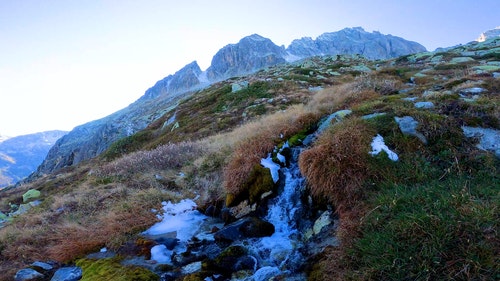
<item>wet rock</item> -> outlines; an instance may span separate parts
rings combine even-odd
[[[234,267],[235,271],[246,270],[250,270],[254,271],[256,269],[257,265],[257,260],[255,257],[248,255],[239,258]]]
[[[56,263],[54,262],[47,262],[36,261],[30,265],[35,269],[36,269],[41,272],[44,271],[49,271],[54,269],[56,265]]]
[[[270,279],[280,274],[281,272],[277,267],[265,266],[256,271],[254,275],[254,280],[257,281],[263,281],[272,280]]]
[[[315,222],[313,228],[313,233],[315,234],[319,234],[324,227],[332,223],[331,216],[331,211],[325,211]]]
[[[191,274],[200,271],[202,268],[202,263],[201,261],[197,261],[189,264],[181,268],[182,275],[183,274]]]
[[[155,240],[157,243],[165,245],[168,250],[173,250],[178,244],[180,240],[176,238],[165,237],[161,237]]]
[[[79,267],[65,267],[58,269],[53,276],[51,280],[52,281],[76,281],[81,279],[82,277],[82,269]]]
[[[254,217],[248,217],[239,220],[231,224],[226,226],[217,232],[214,236],[216,241],[233,241],[245,238],[258,237],[262,237],[271,236],[275,230],[274,225],[261,219]]]
[[[239,262],[242,257],[246,256],[247,252],[246,248],[242,246],[230,246],[223,251],[220,255],[216,257],[213,261],[209,262],[209,267],[213,267],[213,268],[226,274],[229,274],[236,271],[236,266]]]
[[[40,280],[45,277],[44,275],[33,269],[27,268],[26,269],[22,269],[18,271],[15,275],[14,280],[17,281],[23,281]]]

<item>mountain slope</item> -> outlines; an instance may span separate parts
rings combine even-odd
[[[497,258],[500,245],[497,237],[500,176],[500,159],[497,152],[500,141],[500,89],[499,38],[451,48],[445,51],[419,53],[381,61],[371,61],[355,55],[314,57],[267,68],[252,74],[220,81],[177,101],[175,109],[168,111],[142,130],[116,142],[101,156],[55,172],[14,189],[2,191],[0,209],[6,214],[0,233],[0,280],[11,280],[17,270],[28,267],[34,261],[54,260],[81,267],[85,275],[109,279],[113,276],[139,280],[164,279],[192,280],[244,278],[262,280],[272,278],[286,280],[495,280],[499,272]],[[144,235],[147,230],[169,214],[177,219],[163,221],[169,226],[182,224],[191,229],[202,225],[199,235],[168,229],[168,233]],[[24,215],[16,215],[30,204],[20,204],[28,189],[40,190],[40,204]],[[290,180],[300,206],[282,196],[287,194]],[[282,217],[269,216],[277,207],[289,207]],[[282,168],[276,178],[270,168]],[[298,255],[289,254],[299,247]],[[272,257],[263,261],[262,254]],[[47,280],[53,273],[44,273]]]
[[[28,176],[35,171],[45,158],[48,152],[58,139],[68,132],[62,131],[48,131],[39,133],[20,136],[9,138],[0,142],[0,188],[14,183]]]
[[[202,72],[196,62],[192,62],[174,74],[166,77],[147,90],[144,95],[128,107],[102,119],[90,122],[79,126],[59,141],[49,153],[47,157],[34,176],[39,176],[64,167],[74,165],[82,161],[96,156],[108,148],[111,143],[142,129],[162,115],[174,109],[178,100],[184,95],[205,87],[210,84],[231,77],[250,73],[262,68],[285,63],[291,56],[295,59],[304,58],[310,55],[349,54],[363,53],[375,59],[394,57],[425,50],[421,45],[392,36],[366,32],[360,28],[345,29],[336,33],[326,33],[318,38],[310,53],[300,53],[298,48],[294,48],[297,42],[291,44],[291,49],[287,50],[274,44],[271,40],[255,34],[243,38],[236,44],[230,44],[224,47],[215,54],[209,68]],[[373,47],[376,41],[377,48],[370,52],[366,49]]]

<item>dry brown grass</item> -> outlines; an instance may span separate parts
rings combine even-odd
[[[195,159],[202,151],[200,146],[192,142],[181,142],[183,143],[169,144],[160,146],[152,150],[134,152],[124,156],[104,165],[96,173],[101,176],[115,176],[130,177],[136,174],[154,170],[177,169],[183,166],[188,161]]]
[[[375,133],[361,120],[357,118],[348,118],[341,123],[337,123],[323,134],[317,141],[314,147],[301,153],[299,160],[299,166],[302,173],[305,177],[313,195],[320,198],[325,198],[336,207],[340,209],[349,208],[357,202],[362,196],[362,185],[364,181],[368,176],[368,160],[370,148],[370,143]]]
[[[261,159],[273,150],[276,145],[295,134],[317,122],[318,116],[314,114],[306,112],[302,106],[296,106],[284,112],[280,112],[266,117],[257,122],[250,123],[237,129],[233,134],[238,140],[235,144],[235,148],[227,165],[224,170],[224,186],[226,191],[230,194],[237,195],[241,192],[245,182],[252,171],[254,166],[259,164]]]

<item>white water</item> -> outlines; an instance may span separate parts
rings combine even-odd
[[[302,244],[302,235],[297,229],[297,222],[301,214],[302,204],[300,197],[304,187],[304,180],[299,171],[296,159],[298,155],[298,149],[294,149],[296,155],[294,157],[289,168],[282,168],[281,171],[285,177],[285,182],[283,190],[278,196],[270,201],[267,215],[264,219],[275,226],[275,233],[271,236],[253,240],[248,246],[250,253],[254,254],[258,261],[258,269],[254,274],[250,280],[266,280],[270,277],[282,274],[288,274],[298,270],[304,260],[299,251]]]

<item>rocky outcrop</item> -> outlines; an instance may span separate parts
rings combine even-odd
[[[238,75],[247,74],[263,68],[286,62],[285,58],[286,54],[284,49],[275,45],[272,41],[257,34],[253,34],[242,39],[236,44],[230,44],[224,47],[216,53],[212,60],[211,65],[207,70],[207,77],[211,80],[216,81]]]
[[[0,188],[17,182],[28,176],[34,172],[47,155],[48,151],[56,142],[60,138],[68,132],[63,131],[49,131],[26,135],[9,138],[4,138],[4,140],[0,142]]]
[[[305,37],[301,39],[294,40],[287,49],[291,58],[303,58],[312,56],[325,55],[359,54],[369,59],[386,59],[414,53],[422,52],[426,51],[425,47],[415,42],[409,41],[402,38],[390,35],[385,35],[375,31],[371,33],[366,31],[359,26],[354,28],[346,28],[337,32],[325,33],[321,35],[315,40],[309,37]]]
[[[142,97],[138,100],[139,102],[148,99],[152,99],[158,97],[162,95],[170,94],[171,95],[177,93],[186,91],[195,88],[199,87],[202,82],[200,78],[202,72],[199,66],[195,60],[189,64],[185,66],[174,74],[166,77],[159,81],[152,87],[148,89]]]

